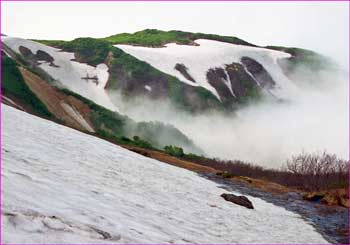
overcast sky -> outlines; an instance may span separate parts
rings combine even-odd
[[[61,39],[68,40],[83,36],[102,37],[123,32],[133,32],[148,28],[155,28],[165,30],[178,30],[211,33],[236,36],[253,43],[260,45],[272,45],[293,46],[311,49],[332,57],[348,68],[349,40],[349,2],[343,2],[1,2],[1,32],[8,35],[27,38],[50,39]]]

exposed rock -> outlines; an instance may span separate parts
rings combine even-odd
[[[193,82],[193,83],[197,83],[196,82],[193,78],[188,72],[188,68],[183,64],[177,63],[174,68],[180,72],[185,78]]]
[[[140,72],[136,70],[132,72],[127,71],[122,65],[116,62],[113,62],[110,68],[111,74],[105,88],[109,92],[113,93],[114,91],[119,90],[123,96],[124,99],[136,98],[140,98],[140,96],[144,96],[150,98],[151,100],[168,99],[175,105],[192,112],[199,112],[211,109],[223,108],[221,102],[209,91],[204,88],[197,86],[193,86],[179,81],[162,72],[152,72],[152,68],[145,66],[145,71]],[[152,93],[145,89],[146,85],[152,87]],[[119,58],[114,58],[115,60]]]
[[[30,49],[27,48],[23,46],[19,46],[19,52],[26,58],[33,61],[36,61],[36,57],[35,56]]]
[[[92,132],[94,131],[92,122],[90,120],[90,109],[88,105],[77,99],[71,96],[65,94],[55,87],[51,85],[40,77],[26,69],[22,67],[18,67],[23,77],[26,84],[40,100],[44,103],[47,108],[55,117],[71,127],[76,128],[80,130]]]
[[[211,85],[215,88],[220,97],[220,99],[224,102],[232,102],[235,98],[234,96],[227,85],[225,83],[225,79],[229,84],[228,78],[223,68],[213,68],[208,70],[206,75],[209,83]]]
[[[220,196],[222,197],[227,201],[234,203],[238,205],[243,206],[249,209],[254,209],[254,208],[251,202],[247,197],[243,196],[237,196],[233,194],[230,194],[224,193]]]
[[[19,46],[19,52],[28,60],[36,65],[40,64],[39,63],[38,61],[44,61],[51,64],[49,65],[55,67],[60,67],[56,65],[54,63],[54,58],[46,52],[41,50],[38,50],[35,55],[32,51],[26,47],[22,46]]]
[[[50,63],[50,66],[56,67],[60,67],[54,64],[54,58],[46,52],[41,50],[39,50],[36,52],[36,56],[34,56],[38,59],[36,60],[47,61],[45,62]]]
[[[226,65],[226,70],[228,75],[231,82],[231,84],[232,90],[237,98],[242,98],[250,95],[251,91],[259,89],[258,85],[254,80],[246,71],[242,65],[238,63],[234,63]]]
[[[325,195],[323,193],[311,192],[312,193],[307,193],[303,195],[303,199],[309,201],[320,201]]]
[[[254,77],[259,83],[262,88],[272,89],[273,87],[276,83],[272,78],[271,76],[262,65],[255,60],[251,58],[247,57],[243,57],[242,56],[241,61],[246,68]]]
[[[342,206],[348,208],[349,206],[349,201],[348,190],[344,189],[336,189],[325,191],[304,193],[303,195],[303,199],[309,201],[315,201],[313,202],[319,201],[324,204],[331,206]]]

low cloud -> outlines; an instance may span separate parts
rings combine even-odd
[[[192,115],[175,109],[168,101],[156,102],[141,98],[132,102],[124,103],[119,96],[115,95],[115,103],[131,117],[136,120],[143,121],[152,121],[157,120],[174,125],[194,141],[208,156],[226,159],[238,159],[251,162],[268,167],[278,168],[290,157],[303,151],[309,152],[326,151],[334,153],[343,158],[348,159],[349,151],[348,147],[349,137],[349,113],[348,102],[349,87],[346,73],[338,71],[320,73],[316,80],[306,75],[302,72],[296,76],[294,81],[298,88],[298,93],[294,91],[281,102],[266,100],[262,102],[248,105],[237,111],[235,116],[212,112],[198,115]]]

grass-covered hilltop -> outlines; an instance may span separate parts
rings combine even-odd
[[[178,31],[164,31],[153,29],[148,29],[131,34],[127,33],[122,33],[103,38],[78,38],[72,41],[42,40],[35,40],[43,44],[62,49],[68,52],[74,52],[77,61],[95,66],[101,63],[108,64],[110,75],[106,88],[107,91],[118,91],[128,100],[138,97],[143,96],[152,100],[167,99],[179,109],[194,113],[208,110],[233,111],[245,103],[262,99],[265,89],[270,89],[275,83],[264,66],[254,59],[246,64],[233,63],[223,64],[223,68],[214,67],[204,72],[209,84],[207,87],[199,86],[192,86],[182,80],[191,79],[194,85],[199,82],[192,79],[191,74],[196,72],[192,67],[188,67],[183,64],[175,64],[174,68],[182,74],[168,73],[161,70],[155,66],[138,58],[113,45],[124,44],[145,47],[164,47],[165,44],[174,43],[183,45],[198,46],[197,39],[203,39],[251,47],[258,47],[236,37]],[[326,58],[314,52],[302,49],[270,46],[264,48],[281,51],[291,54],[289,58],[280,59],[279,64],[286,76],[291,78],[299,65],[307,66],[313,74],[326,67],[330,68],[331,64]],[[214,88],[215,94],[208,90],[209,86]],[[153,91],[146,91],[145,86],[151,87]],[[260,80],[263,86],[255,84]],[[248,64],[250,68],[248,75],[247,70]],[[264,87],[267,79],[269,83]]]

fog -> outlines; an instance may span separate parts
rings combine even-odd
[[[349,123],[348,93],[349,89],[346,72],[324,72],[316,81],[310,77],[305,76],[304,73],[299,74],[294,82],[298,85],[298,92],[291,94],[280,101],[266,99],[261,102],[247,105],[238,110],[235,116],[212,112],[194,116],[175,109],[168,101],[154,102],[142,98],[124,104],[119,95],[114,95],[115,101],[128,115],[136,120],[145,121],[159,120],[174,125],[192,139],[208,156],[226,159],[238,159],[269,167],[278,168],[285,163],[286,159],[303,151],[308,152],[320,152],[325,150],[347,160],[349,153],[348,147]]]

